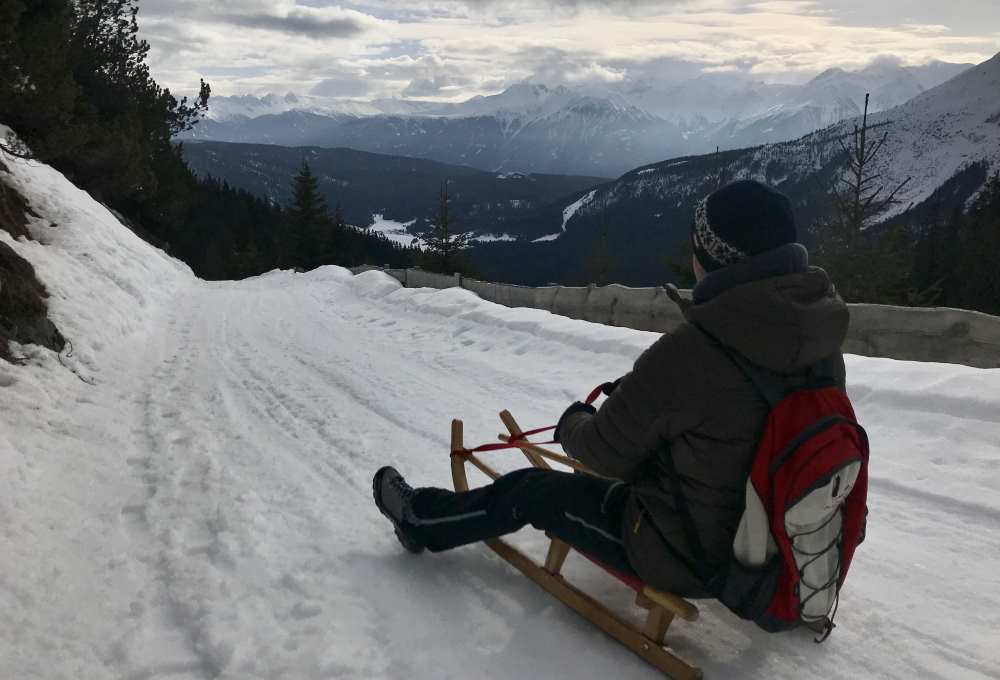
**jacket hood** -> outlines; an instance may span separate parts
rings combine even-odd
[[[701,281],[695,291],[695,303],[684,311],[688,319],[759,366],[780,373],[795,373],[840,351],[848,330],[849,310],[836,291],[828,275],[821,269],[808,266],[808,254],[801,245],[793,244],[712,274]]]

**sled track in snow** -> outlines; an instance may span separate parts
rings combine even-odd
[[[967,521],[977,522],[977,529],[985,539],[994,538],[996,547],[1000,547],[1000,535],[995,531],[1000,524],[1000,509],[920,489],[886,478],[873,477],[868,480],[873,493],[887,493],[894,496],[906,498],[912,501],[912,505],[919,508],[928,508],[927,512],[932,512],[940,521],[951,521],[956,514]]]

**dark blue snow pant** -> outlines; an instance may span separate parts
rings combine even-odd
[[[434,488],[417,489],[412,502],[415,526],[420,538],[430,551],[438,552],[514,532],[529,524],[558,538],[610,567],[629,575],[634,574],[623,545],[623,515],[630,488],[625,483],[584,475],[532,468],[526,468],[503,476],[490,485],[463,493]]]

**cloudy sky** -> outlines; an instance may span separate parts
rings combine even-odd
[[[361,99],[399,97],[455,100],[499,91],[510,84],[527,80],[549,84],[651,82],[669,84],[706,71],[741,71],[766,80],[799,81],[831,66],[859,67],[884,54],[915,65],[934,59],[957,62],[980,62],[1000,51],[1000,13],[995,0],[776,0],[757,2],[730,0],[362,0],[351,2],[307,0],[141,0],[140,28],[152,47],[151,62],[155,78],[176,92],[191,92],[203,76],[218,95],[275,92]]]

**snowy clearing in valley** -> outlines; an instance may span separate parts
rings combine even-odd
[[[409,228],[416,223],[416,219],[405,222],[401,222],[385,218],[382,214],[377,213],[372,216],[372,223],[363,229],[371,231],[381,234],[396,243],[405,247],[413,246],[420,239],[409,232]]]
[[[271,678],[660,678],[657,672],[593,628],[479,544],[438,556],[405,554],[371,500],[371,474],[391,462],[417,484],[449,485],[449,419],[463,417],[469,443],[493,440],[501,427],[495,413],[509,407],[525,426],[545,425],[597,383],[624,373],[656,334],[573,321],[541,311],[494,306],[463,290],[406,289],[380,272],[358,275],[331,266],[306,274],[279,272],[241,282],[206,283],[120,226],[110,214],[47,167],[11,161],[15,178],[40,216],[31,229],[44,244],[1,238],[33,262],[51,294],[52,318],[75,344],[75,355],[63,360],[94,386],[63,367],[53,353],[23,346],[29,366],[0,366],[0,524],[4,532],[0,564],[0,667],[4,678],[165,678],[181,680]],[[836,633],[820,647],[806,633],[769,636],[707,602],[700,622],[676,624],[669,640],[715,679],[1000,678],[1000,497],[1000,371],[849,357],[851,392],[873,444],[869,530],[843,594]],[[571,557],[567,575],[628,613],[631,593],[580,559]],[[537,555],[545,540],[528,530],[514,539]],[[521,466],[517,454],[497,453],[498,467]]]
[[[518,238],[507,233],[499,234],[487,233],[489,234],[482,234],[472,237],[471,240],[475,242],[485,243],[506,242],[512,242],[517,240]]]

